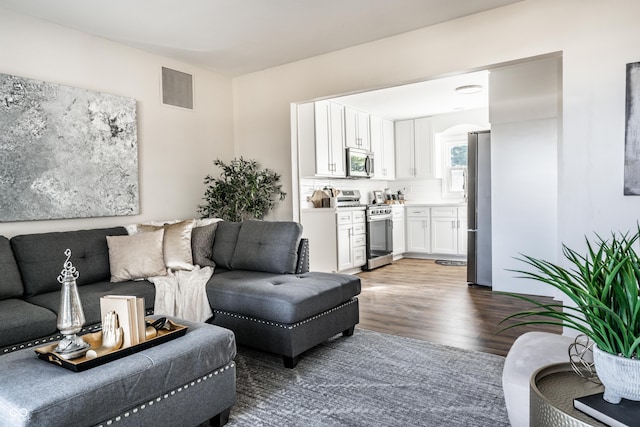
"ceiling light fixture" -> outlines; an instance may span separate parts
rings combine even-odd
[[[471,94],[479,92],[483,90],[483,86],[479,85],[466,85],[464,86],[460,86],[456,88],[455,89],[456,92],[463,94]]]

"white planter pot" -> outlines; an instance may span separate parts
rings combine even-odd
[[[594,345],[593,350],[594,362],[597,374],[600,380],[605,387],[604,398],[608,403],[618,404],[622,398],[636,401],[640,401],[640,359],[630,359],[604,352]]]

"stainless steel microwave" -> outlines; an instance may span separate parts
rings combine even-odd
[[[365,150],[352,148],[346,148],[346,154],[347,176],[354,177],[369,177],[373,176],[374,161],[373,153]]]

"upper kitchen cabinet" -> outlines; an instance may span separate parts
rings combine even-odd
[[[396,179],[426,179],[433,178],[433,149],[431,123],[430,117],[416,119],[395,121],[395,145],[396,167]]]
[[[348,107],[344,107],[345,133],[345,145],[348,147],[357,148],[367,150],[371,150],[370,129],[370,117],[369,113],[361,111]]]
[[[318,101],[298,105],[298,135],[300,155],[300,176],[305,177],[319,176],[334,177],[346,177],[344,142],[345,133],[344,118],[344,106],[328,101]]]
[[[371,151],[374,153],[374,172],[373,179],[379,179],[390,180],[395,179],[395,150],[394,125],[392,121],[371,115],[370,120]]]

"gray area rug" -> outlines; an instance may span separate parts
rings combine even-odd
[[[237,359],[237,385],[238,401],[232,409],[228,427],[249,426],[491,426],[509,426],[502,390],[501,379],[504,357],[450,347],[361,329],[357,329],[352,337],[339,336],[303,354],[297,367],[293,370],[284,368],[281,357],[240,347]]]

